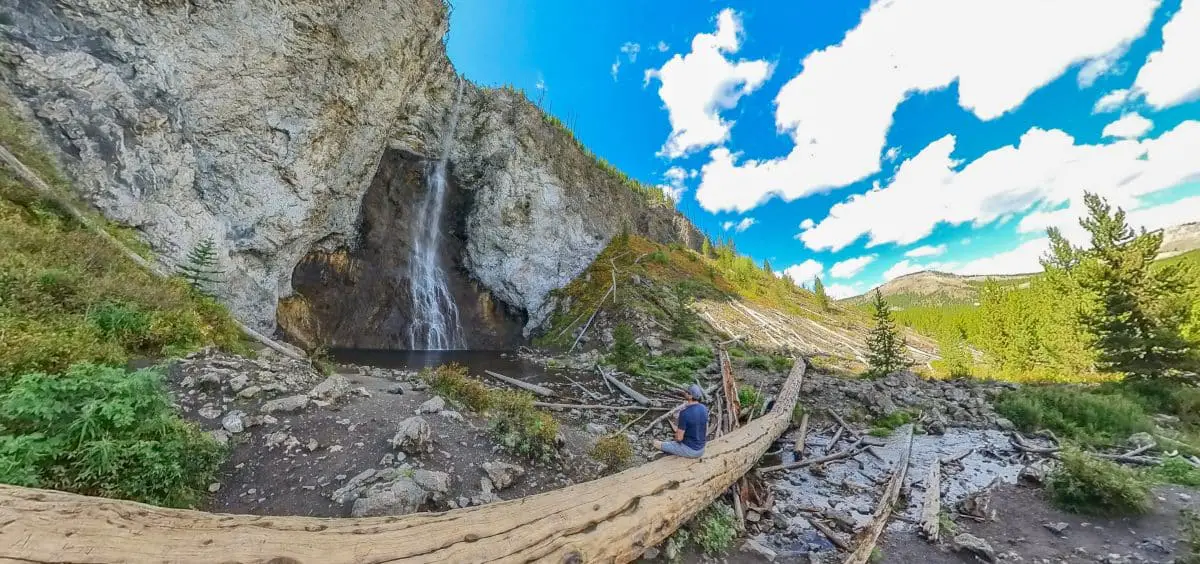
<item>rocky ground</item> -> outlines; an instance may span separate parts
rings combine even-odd
[[[552,464],[534,463],[505,453],[491,441],[486,421],[477,415],[460,410],[428,392],[412,371],[343,367],[340,373],[324,376],[305,363],[269,355],[251,359],[208,352],[189,357],[172,366],[172,380],[182,413],[229,447],[231,454],[212,490],[208,511],[276,515],[347,516],[397,514],[481,504],[558,488],[597,476],[603,468],[585,455],[594,440],[582,427],[563,426],[559,461]]]
[[[557,396],[543,401],[624,406],[626,410],[550,409],[560,421],[560,460],[546,465],[509,455],[493,442],[485,420],[430,393],[413,371],[345,366],[327,377],[306,364],[265,353],[255,360],[205,351],[176,363],[169,374],[182,412],[231,448],[231,455],[213,486],[208,511],[276,515],[345,516],[393,515],[475,505],[547,491],[622,469],[605,467],[587,454],[600,436],[621,431],[634,443],[634,455],[622,468],[655,458],[647,441],[665,436],[668,428],[649,424],[662,410],[645,410],[595,374],[596,353],[554,357],[531,355],[548,368],[524,380],[551,388]],[[857,446],[871,446],[841,460],[765,475],[772,503],[747,510],[747,531],[738,548],[719,559],[731,562],[835,562],[843,556],[818,525],[826,526],[838,540],[848,543],[867,525],[910,427],[916,431],[903,496],[878,547],[884,562],[1105,562],[1169,562],[1181,552],[1179,509],[1197,507],[1195,494],[1181,489],[1161,489],[1154,513],[1137,519],[1117,520],[1082,519],[1050,507],[1035,486],[1047,464],[1015,448],[1009,440],[1012,424],[995,413],[990,402],[1011,385],[985,382],[925,380],[907,372],[876,380],[849,379],[808,371],[800,401],[811,417],[802,456],[809,459]],[[938,546],[916,537],[926,475],[934,463],[941,465],[943,506],[953,509],[954,531]],[[772,397],[785,374],[737,366],[736,375]],[[777,441],[761,466],[795,461],[796,428]],[[664,408],[679,401],[666,387],[620,377]],[[909,420],[886,437],[878,423],[901,411]],[[706,387],[720,380],[716,363],[697,372],[696,379]],[[670,556],[687,561],[714,560],[694,552]],[[662,560],[669,556],[657,548],[646,555]],[[849,425],[841,433],[834,413]],[[491,386],[503,385],[473,372]]]

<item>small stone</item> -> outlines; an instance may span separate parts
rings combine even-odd
[[[245,414],[240,411],[231,411],[223,418],[221,423],[224,430],[232,434],[242,433],[245,429],[243,418]]]
[[[440,416],[448,420],[459,422],[463,422],[464,418],[459,412],[451,410],[443,410],[439,412]]]
[[[395,460],[395,454],[389,453],[384,455],[381,459],[379,463],[380,466],[391,466]]]
[[[333,445],[328,448],[329,453],[336,453],[341,451],[345,448],[344,447],[340,445]]]
[[[300,394],[268,401],[260,407],[260,411],[264,413],[287,412],[294,412],[299,411],[308,406],[310,399],[305,395]]]
[[[646,560],[653,560],[657,558],[660,554],[660,550],[655,547],[651,547],[644,550],[642,554],[642,558]]]
[[[390,394],[401,395],[405,392],[403,385],[399,384],[394,384],[389,386],[386,392]]]
[[[254,397],[262,391],[262,388],[259,386],[249,386],[237,392],[237,397],[244,399],[250,399]]]
[[[247,496],[248,495],[256,495],[258,490],[254,488],[251,488],[246,491]]]
[[[1138,448],[1148,446],[1152,446],[1156,444],[1154,437],[1149,432],[1139,432],[1131,435],[1127,441],[1130,446]]]
[[[589,433],[595,435],[603,435],[607,433],[607,428],[603,425],[593,422],[591,422],[586,425],[585,430]]]
[[[239,374],[230,379],[229,384],[233,392],[239,393],[249,385],[249,378],[244,374]]]
[[[437,413],[441,411],[445,408],[445,400],[439,396],[434,396],[420,405],[415,412],[418,414]]]
[[[994,550],[988,542],[980,538],[968,533],[960,533],[954,537],[953,544],[958,551],[966,551],[971,553],[987,562],[996,562],[996,555]]]
[[[418,454],[431,450],[431,429],[427,422],[421,417],[411,417],[401,422],[396,433],[389,442],[394,448],[409,454]]]
[[[215,419],[221,416],[222,412],[220,408],[211,405],[207,405],[200,408],[197,412],[200,416],[206,419]]]
[[[339,474],[334,477],[335,480],[339,481],[343,481],[347,478],[347,474]]]
[[[499,461],[482,463],[481,469],[487,474],[489,480],[496,490],[502,490],[511,486],[521,477],[525,474],[525,469],[520,466]]]
[[[209,484],[207,489],[210,493],[214,493],[218,492],[221,488],[221,483],[217,482],[214,482]]]
[[[1188,494],[1182,492],[1177,494],[1180,500],[1185,502],[1189,502],[1192,500],[1192,496]]]
[[[1058,522],[1054,523],[1048,522],[1043,524],[1043,526],[1054,533],[1058,535],[1062,535],[1068,528],[1069,524],[1065,522]]]
[[[415,382],[410,385],[410,389],[413,391],[423,391],[427,389],[426,384],[419,382]]]
[[[307,450],[311,452],[316,450],[319,446],[318,442],[315,438],[309,440],[306,445]]]
[[[316,400],[334,401],[340,398],[350,390],[350,384],[343,375],[335,374],[327,378],[313,387],[307,395]]]

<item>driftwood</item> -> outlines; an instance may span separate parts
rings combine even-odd
[[[578,388],[590,397],[595,400],[599,400],[603,397],[601,395],[592,391],[581,384],[575,380],[564,374],[560,375],[576,387]]]
[[[941,458],[939,462],[944,465],[959,461],[965,458],[974,452],[974,448],[970,448],[951,456],[945,458]]]
[[[615,286],[610,286],[609,290],[604,295],[598,303],[595,309],[585,325],[583,327],[570,348],[569,348],[568,353],[572,352],[578,344],[592,323],[608,297],[614,290]]]
[[[617,388],[623,393],[639,404],[644,406],[648,406],[652,404],[651,400],[630,387],[602,369],[600,372],[603,378]]]
[[[799,429],[793,447],[793,451],[798,459],[802,456],[806,441],[809,418],[809,414],[805,412],[802,417]]]
[[[940,511],[941,507],[940,488],[940,461],[931,461],[929,474],[925,481],[925,492],[922,509],[920,525],[921,532],[926,539],[935,543],[939,540],[940,532]]]
[[[892,473],[892,477],[878,503],[871,523],[860,536],[861,540],[853,553],[845,559],[844,564],[865,564],[869,560],[879,536],[884,528],[891,513],[892,507],[904,485],[913,441],[913,425],[907,425],[907,436],[904,440],[905,445]]]
[[[579,404],[557,403],[535,402],[532,404],[537,407],[552,409],[613,410],[611,411],[634,411],[643,410],[654,411],[667,410],[667,408],[636,406],[617,406],[594,404]]]
[[[595,364],[595,370],[597,374],[601,376],[601,381],[605,386],[609,393],[614,395],[617,393],[613,388],[608,379],[604,377],[604,371],[600,364]]]
[[[127,247],[81,210],[72,202],[45,183],[36,173],[27,167],[4,146],[0,144],[0,161],[8,165],[40,198],[48,200],[70,215],[88,230],[108,243],[130,260],[145,270],[160,278],[169,278],[171,274],[158,265],[146,259]],[[256,341],[288,357],[299,360],[307,360],[306,355],[294,346],[271,339],[246,325],[234,317],[234,322],[242,332]]]
[[[850,548],[849,544],[836,533],[826,525],[814,518],[808,518],[808,522],[816,529],[820,532],[827,538],[837,547],[842,550],[849,550]]]
[[[552,397],[557,396],[555,392],[548,388],[534,384],[527,383],[513,378],[508,377],[490,370],[484,370],[484,373],[496,379],[511,385],[525,390],[540,396],[547,397]]]
[[[779,470],[786,470],[805,467],[811,465],[820,464],[853,456],[865,450],[860,448],[860,441],[837,453],[817,458],[760,468],[756,471],[761,474]]]
[[[827,412],[844,428],[850,433],[852,437],[858,437],[860,434],[848,425],[838,413],[832,409],[828,409]]]
[[[641,415],[625,424],[618,430],[612,434],[617,435],[621,435],[627,430],[635,424],[647,416],[651,411],[650,409],[646,409]]]
[[[829,443],[825,446],[825,454],[831,452],[836,445],[840,440],[843,433],[847,428],[844,426],[840,426]]]
[[[675,414],[682,409],[683,405],[678,405],[672,408],[669,408],[667,412],[653,420],[637,434],[639,436],[643,435],[653,429],[659,424]]]
[[[195,511],[158,508],[132,502],[0,485],[0,561],[41,562],[318,562],[332,564],[367,562],[629,562],[659,543],[703,509],[757,462],[787,427],[804,376],[803,362],[797,362],[770,414],[707,444],[705,457],[698,460],[669,456],[599,479],[519,499],[450,511],[375,518],[327,518],[209,514]]]

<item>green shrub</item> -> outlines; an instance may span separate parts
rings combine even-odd
[[[450,363],[433,368],[427,368],[422,370],[419,376],[434,392],[443,397],[459,403],[476,412],[481,412],[487,410],[492,394],[484,384],[469,377],[466,368],[456,363]]]
[[[892,412],[883,417],[875,419],[872,423],[872,427],[885,429],[892,431],[901,426],[912,422],[913,418],[913,413],[907,410],[900,409]]]
[[[804,415],[806,411],[804,407],[797,401],[792,410],[791,417],[791,426],[799,426]]]
[[[633,454],[632,447],[627,436],[623,434],[610,434],[598,440],[589,453],[592,458],[602,463],[609,468],[618,468],[627,463]]]
[[[743,385],[738,387],[738,400],[743,414],[753,414],[762,406],[765,399],[764,395],[754,387],[750,385]]]
[[[724,553],[732,547],[733,541],[737,535],[734,511],[726,504],[719,501],[711,505],[693,520],[692,537],[706,554],[714,556]]]
[[[1178,457],[1169,457],[1164,460],[1162,464],[1152,468],[1149,473],[1150,477],[1161,482],[1193,487],[1200,487],[1200,468],[1195,467]]]
[[[1026,386],[1018,390],[1005,394],[996,406],[997,411],[1023,429],[1034,430],[1045,428],[1085,444],[1096,445],[1123,441],[1133,433],[1153,431],[1153,424],[1139,403],[1121,395],[1090,392],[1072,386]]]
[[[1186,425],[1200,427],[1200,388],[1191,382],[1181,379],[1175,380],[1164,378],[1152,379],[1130,378],[1120,382],[1103,386],[1104,390],[1122,394],[1141,403],[1148,411],[1166,413],[1178,417]]]
[[[658,357],[651,357],[644,361],[638,374],[653,374],[682,384],[692,382],[695,372],[709,365],[712,359],[711,351],[703,347],[691,346],[679,354],[664,354]]]
[[[88,321],[94,325],[105,339],[116,341],[129,348],[139,348],[148,336],[151,323],[150,316],[140,310],[136,306],[119,302],[106,301],[97,305],[88,311],[87,316]]]
[[[609,357],[609,361],[622,371],[628,373],[637,373],[641,370],[643,361],[646,355],[645,350],[637,344],[631,326],[626,323],[620,323],[615,328],[613,332],[614,341],[613,350]]]
[[[792,369],[795,360],[790,357],[782,355],[773,355],[770,357],[771,363],[771,369],[778,372],[788,371]]]
[[[505,390],[492,391],[489,398],[491,419],[490,428],[500,444],[513,453],[535,460],[548,461],[553,459],[557,453],[558,421],[548,413],[537,409],[533,406],[534,398],[530,393]]]
[[[670,260],[668,254],[661,249],[658,249],[648,255],[646,259],[648,262],[661,265],[669,264]]]
[[[91,495],[135,500],[160,506],[189,507],[200,501],[224,455],[219,445],[192,425],[181,420],[174,411],[158,371],[148,369],[128,374],[122,369],[80,363],[60,375],[32,373],[20,376],[8,391],[0,395],[0,482],[24,486],[57,489]]]
[[[772,365],[770,357],[755,355],[746,360],[746,367],[760,370],[769,371]]]
[[[1070,449],[1062,451],[1062,463],[1049,477],[1047,489],[1052,501],[1061,508],[1073,512],[1112,516],[1144,513],[1151,508],[1150,486],[1148,481],[1137,472],[1106,460],[1095,458],[1077,450]]]

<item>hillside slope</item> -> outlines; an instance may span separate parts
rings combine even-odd
[[[865,338],[871,326],[870,318],[859,310],[834,304],[824,312],[811,292],[758,267],[749,258],[737,255],[732,249],[719,247],[709,255],[675,245],[665,246],[634,236],[625,240],[616,238],[581,276],[551,297],[551,317],[537,343],[564,348],[573,346],[606,348],[613,342],[612,331],[619,322],[629,323],[644,344],[653,350],[665,347],[664,343],[743,338],[743,343],[759,351],[800,353],[822,362],[855,371],[865,365]],[[907,335],[913,360],[923,365],[936,357],[936,345],[926,337],[911,332]],[[696,327],[694,333],[680,332],[680,325]]]

